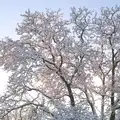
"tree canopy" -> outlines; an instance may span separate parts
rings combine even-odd
[[[0,40],[0,65],[4,67],[4,70],[10,71],[11,73],[8,84],[5,94],[0,97],[0,119],[3,120],[50,120],[113,120],[119,120],[120,104],[120,80],[120,32],[120,6],[116,6],[112,8],[102,8],[99,14],[90,10],[86,8],[71,8],[70,18],[69,20],[65,20],[60,10],[57,11],[47,10],[43,13],[38,11],[32,12],[28,10],[22,15],[23,19],[21,23],[19,23],[16,29],[17,34],[21,38],[18,40],[14,40],[8,37]],[[95,77],[99,78],[101,82],[100,84],[96,84],[97,82],[97,78],[95,81]]]

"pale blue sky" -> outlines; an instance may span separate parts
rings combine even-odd
[[[78,8],[78,7],[82,7],[84,6],[90,8],[90,9],[99,10],[99,8],[107,6],[110,7],[117,5],[120,5],[120,0],[0,0],[0,38],[2,37],[9,36],[13,38],[17,38],[15,32],[16,24],[21,21],[21,17],[20,14],[24,13],[24,11],[28,9],[28,8],[32,10],[36,10],[43,11],[46,9],[44,8],[49,8],[55,10],[59,9],[60,7],[62,10],[65,14],[66,17],[70,11],[70,7],[72,7],[74,6]]]

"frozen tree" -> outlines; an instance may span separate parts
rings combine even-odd
[[[72,8],[71,11],[71,20],[64,20],[62,14],[58,11],[52,11],[48,10],[44,13],[36,11],[37,12],[26,11],[22,16],[23,20],[18,26],[16,30],[18,35],[20,36],[20,40],[13,40],[10,38],[6,38],[0,41],[0,65],[5,67],[4,69],[11,72],[6,93],[1,97],[0,102],[0,112],[1,120],[5,119],[18,119],[43,120],[47,119],[56,120],[95,120],[100,118],[100,120],[110,119],[111,120],[119,119],[120,100],[119,89],[120,84],[119,81],[120,75],[119,71],[120,53],[119,37],[120,21],[119,22],[120,14],[120,7],[117,6],[113,8],[102,8],[99,15],[91,11],[86,8],[78,8],[80,9]],[[96,75],[101,81],[101,85],[96,85],[93,80]],[[98,106],[101,106],[99,113],[97,101],[98,102],[102,103]]]
[[[120,48],[119,43],[119,36],[120,20],[119,22],[120,7],[117,6],[113,8],[102,8],[101,10],[101,14],[99,15],[95,14],[95,17],[92,13],[93,18],[91,17],[89,17],[90,12],[86,9],[84,9],[84,11],[81,9],[80,9],[76,12],[75,8],[73,11],[74,13],[73,19],[74,17],[75,21],[74,20],[76,27],[75,26],[76,33],[79,35],[81,33],[83,37],[80,36],[81,40],[82,38],[84,42],[86,39],[89,40],[92,47],[91,55],[89,59],[90,59],[90,68],[89,73],[91,69],[92,70],[91,74],[95,75],[93,76],[98,76],[101,80],[101,85],[98,87],[94,85],[93,84],[93,88],[91,88],[91,91],[95,92],[96,94],[101,96],[101,120],[103,120],[104,119],[105,109],[107,110],[106,107],[110,108],[108,109],[110,117],[108,118],[111,120],[115,120],[115,114],[118,113],[117,108],[119,109],[119,66],[120,68],[119,64],[120,60],[119,55]],[[81,20],[86,19],[87,19],[85,22]],[[84,32],[84,36],[83,34]]]
[[[97,49],[101,49],[102,57],[101,62],[99,58],[99,66],[98,66],[101,73],[98,70],[98,74],[102,74],[100,75],[102,78],[102,84],[103,88],[102,90],[104,95],[102,95],[102,103],[104,107],[104,97],[107,96],[107,97],[110,96],[110,101],[109,103],[111,111],[110,116],[110,120],[115,120],[115,114],[117,107],[119,103],[119,91],[118,93],[119,85],[119,61],[120,63],[119,52],[120,47],[119,44],[119,32],[120,24],[119,19],[120,9],[117,5],[115,8],[110,8],[112,9],[106,8],[101,9],[101,14],[100,16],[95,18],[94,23],[95,24],[94,31],[96,37],[97,37],[96,41],[96,45],[98,45]],[[101,47],[101,48],[98,47],[102,46]],[[104,110],[103,111],[104,113]]]
[[[74,107],[84,99],[83,97],[80,98],[81,95],[87,97],[87,101],[92,109],[93,114],[95,114],[95,110],[89,97],[89,90],[86,85],[89,84],[90,74],[85,71],[85,68],[87,68],[87,59],[88,55],[87,54],[89,50],[89,44],[87,44],[87,41],[83,43],[82,39],[76,41],[76,40],[71,31],[69,27],[71,21],[63,20],[62,15],[59,11],[51,11],[47,10],[45,14],[44,13],[36,12],[32,13],[28,10],[23,16],[24,18],[22,23],[18,24],[17,31],[18,35],[20,35],[20,40],[14,40],[7,38],[0,43],[1,49],[0,64],[4,66],[5,70],[11,71],[12,75],[9,79],[8,90],[5,95],[1,97],[1,106],[5,106],[1,110],[1,115],[3,119],[8,115],[12,113],[12,111],[18,110],[17,112],[21,118],[24,116],[24,112],[20,112],[28,109],[29,112],[29,106],[35,107],[49,116],[54,118],[53,109],[56,105],[55,103],[56,99],[59,103],[73,107]],[[76,94],[76,89],[80,93]],[[39,110],[35,110],[38,112]]]

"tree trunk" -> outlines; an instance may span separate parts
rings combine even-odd
[[[60,77],[65,84],[66,85],[69,96],[70,100],[71,106],[75,106],[75,102],[74,98],[71,87],[71,84],[68,83],[62,75]]]
[[[101,107],[101,120],[104,120],[104,95],[102,96]]]
[[[87,88],[85,86],[85,93],[87,100],[87,101],[91,108],[93,114],[96,115],[97,115],[96,112],[94,105],[90,99],[90,98],[88,94]]]
[[[110,118],[110,120],[115,120],[115,111],[112,111]]]
[[[114,49],[112,47],[112,75],[111,88],[111,108],[113,108],[115,100],[114,101],[115,97],[114,93],[115,83],[115,69],[116,65],[115,62],[114,58],[115,60]],[[115,120],[115,110],[112,109],[111,112],[110,120]]]
[[[100,99],[102,99],[101,102],[101,120],[104,120],[104,108],[105,102],[104,104],[105,100],[104,102],[105,97],[104,93],[105,95],[105,75],[103,74],[102,84],[103,88],[102,98]]]
[[[71,106],[75,106],[74,96],[73,95],[70,84],[65,85],[67,86],[68,91],[70,99],[71,105]]]

